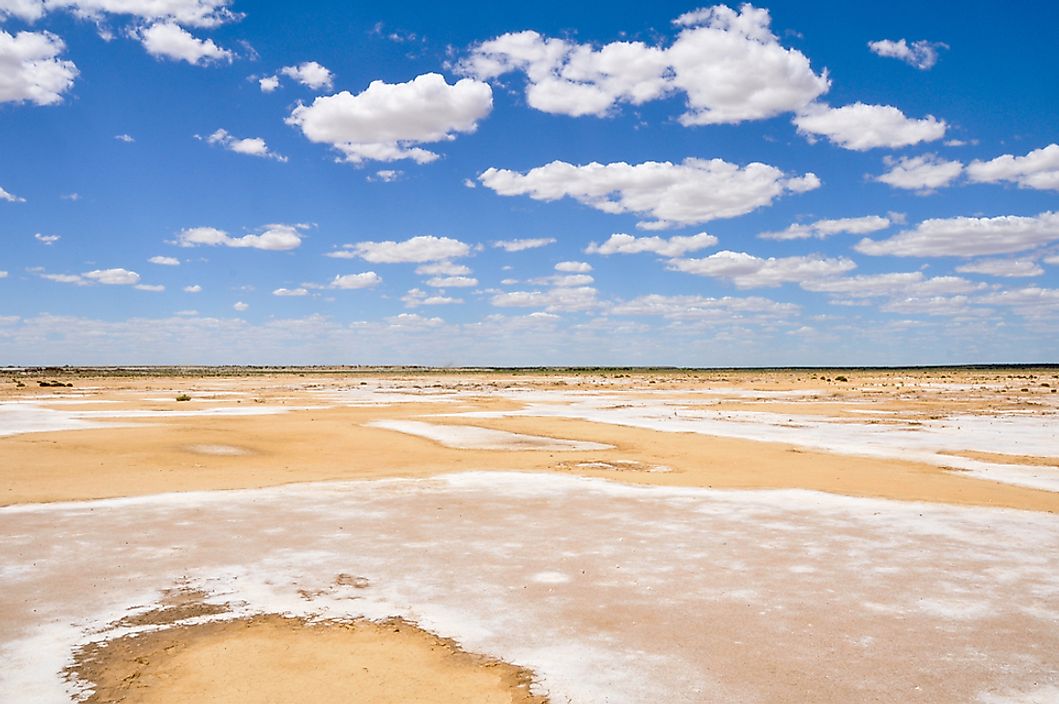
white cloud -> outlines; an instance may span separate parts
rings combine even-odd
[[[758,235],[760,239],[779,240],[789,240],[814,238],[823,239],[836,234],[865,234],[885,229],[891,225],[891,218],[875,215],[859,217],[834,219],[822,219],[809,224],[793,224],[784,230],[775,232],[766,232]]]
[[[870,255],[912,256],[948,256],[967,257],[1018,252],[1044,245],[1059,239],[1059,212],[1045,212],[1036,216],[960,217],[925,220],[913,229],[904,231],[888,239],[877,240],[864,239],[854,247],[857,251]]]
[[[918,40],[910,44],[903,38],[897,41],[889,40],[881,40],[868,42],[869,49],[874,53],[883,57],[895,58],[921,70],[928,70],[936,64],[938,57],[938,48],[949,48],[946,44],[939,42],[932,42],[925,40]]]
[[[148,261],[153,264],[167,266],[179,266],[181,262],[177,258],[159,255],[151,257]]]
[[[73,61],[58,58],[65,48],[64,42],[57,36],[48,32],[32,32],[22,31],[13,35],[0,29],[0,102],[29,102],[39,105],[52,105],[61,102],[63,94],[70,89],[79,72]]]
[[[360,289],[373,287],[381,283],[382,279],[379,275],[372,271],[362,273],[342,275],[336,275],[329,285],[330,288],[339,289]]]
[[[594,282],[594,278],[590,275],[586,274],[558,274],[549,276],[535,278],[530,280],[529,283],[537,285],[548,285],[558,287],[568,287],[585,286]]]
[[[280,87],[280,80],[276,75],[272,75],[259,78],[258,81],[259,86],[262,92],[266,93],[270,93],[276,90]]]
[[[272,293],[273,295],[279,297],[302,297],[307,296],[309,292],[306,288],[301,287],[293,289],[283,288],[276,288]]]
[[[447,277],[437,277],[429,279],[424,283],[435,288],[451,288],[470,287],[477,286],[479,282],[476,278],[464,276],[451,276]]]
[[[541,308],[549,312],[576,311],[593,309],[598,306],[596,289],[588,286],[578,287],[556,287],[546,291],[515,291],[497,294],[491,300],[492,305],[498,307],[528,307]]]
[[[1059,265],[1059,255],[1051,255],[1053,256],[1048,256],[1043,259],[1044,263],[1051,265]]]
[[[402,170],[384,169],[382,170],[377,170],[373,176],[368,176],[367,180],[387,183],[391,183],[398,180],[403,174]]]
[[[314,90],[331,89],[333,84],[333,75],[330,70],[315,61],[308,61],[297,65],[287,66],[280,69],[280,73]]]
[[[525,238],[527,239],[504,240],[493,242],[493,246],[504,250],[508,252],[517,252],[547,246],[556,242],[556,238]]]
[[[91,282],[81,275],[75,274],[56,274],[40,273],[41,278],[55,282],[73,284],[81,286],[89,285]]]
[[[973,273],[991,276],[1012,278],[1033,277],[1044,274],[1044,270],[1033,259],[987,259],[973,262],[957,267],[956,271],[963,273]]]
[[[780,258],[760,258],[744,252],[736,252],[725,250],[701,259],[673,259],[668,262],[668,269],[697,275],[730,280],[739,288],[772,287],[788,282],[800,282],[837,275],[856,268],[855,263],[846,258],[822,258],[815,256],[800,256]]]
[[[972,161],[967,168],[968,180],[975,182],[990,183],[1005,181],[1016,183],[1019,187],[1043,190],[1059,190],[1059,144],[1053,144],[1031,151],[1024,156],[1003,155],[989,161]]]
[[[392,241],[369,241],[343,245],[343,249],[326,255],[336,258],[348,258],[359,257],[371,263],[414,263],[433,262],[466,256],[470,253],[471,248],[468,244],[451,238],[427,235],[414,237],[400,242]]]
[[[136,284],[134,287],[135,289],[140,290],[151,292],[165,292],[165,286],[160,284]]]
[[[951,276],[928,277],[919,271],[864,275],[827,279],[811,279],[801,283],[801,288],[809,291],[827,293],[851,298],[904,297],[911,297],[915,298],[945,296],[968,293],[979,289],[984,285],[975,283],[961,277]]]
[[[40,233],[34,234],[34,238],[38,241],[47,246],[50,246],[61,239],[61,236],[55,235],[44,235]]]
[[[939,139],[944,136],[948,124],[930,115],[922,119],[907,118],[896,106],[870,105],[858,102],[838,108],[818,104],[810,106],[795,116],[793,121],[799,132],[812,140],[817,135],[824,136],[833,143],[846,149],[861,151],[879,147],[896,148]]]
[[[720,322],[732,322],[749,317],[790,318],[800,310],[796,304],[778,302],[767,298],[757,297],[724,297],[716,298],[693,295],[679,295],[669,296],[657,294],[651,294],[613,305],[608,312],[616,315],[639,316],[654,316],[677,320],[716,320]]]
[[[586,205],[611,214],[634,213],[652,216],[656,220],[638,223],[641,228],[656,229],[738,216],[772,203],[774,199],[787,193],[799,193],[820,187],[819,179],[812,172],[801,176],[788,176],[775,166],[754,162],[743,167],[718,159],[709,160],[689,158],[678,164],[664,162],[624,163],[575,165],[557,160],[524,173],[490,167],[478,177],[484,185],[504,196],[527,195],[536,200],[551,201],[569,196]]]
[[[813,72],[807,58],[798,51],[782,47],[770,30],[769,11],[745,5],[737,12],[721,5],[683,15],[674,22],[683,28],[668,48],[649,46],[641,42],[616,41],[599,47],[544,36],[532,31],[505,34],[474,46],[469,56],[458,64],[457,71],[486,81],[511,72],[524,72],[527,78],[526,99],[529,106],[545,112],[575,116],[608,114],[620,103],[640,104],[683,91],[688,109],[680,119],[684,125],[728,123],[764,118],[799,109],[829,89],[828,78]]]
[[[799,51],[782,47],[769,29],[770,17],[767,10],[744,4],[738,13],[723,5],[688,13],[677,19],[676,24],[686,26],[668,52],[674,73],[673,84],[687,93],[689,111],[680,118],[683,125],[728,123],[767,118],[786,112],[799,110],[830,88],[826,72],[818,76],[811,69],[809,60]]]
[[[275,251],[283,251],[295,249],[301,244],[300,230],[306,229],[304,225],[271,224],[266,226],[260,234],[250,234],[239,237],[231,237],[225,231],[211,227],[197,227],[184,229],[178,235],[176,243],[182,247],[207,246],[223,246],[235,248],[250,248]]]
[[[556,264],[553,268],[557,271],[571,273],[586,273],[592,271],[592,266],[586,262],[574,261],[564,261]]]
[[[264,139],[259,137],[249,138],[238,138],[232,135],[224,129],[219,129],[205,138],[196,134],[196,139],[201,139],[212,145],[219,145],[229,151],[241,154],[273,159],[282,162],[287,162],[287,157],[272,151],[268,147]]]
[[[414,288],[409,290],[401,299],[407,307],[413,308],[424,305],[445,305],[463,303],[462,299],[453,297],[430,294],[418,288]]]
[[[638,237],[629,234],[615,233],[600,245],[592,241],[585,249],[585,253],[602,255],[652,253],[665,257],[680,257],[690,252],[707,248],[716,245],[719,239],[705,232],[689,236],[675,236],[667,239],[656,236]]]
[[[193,65],[205,64],[222,60],[230,62],[234,57],[231,51],[221,48],[211,39],[199,39],[180,26],[172,22],[162,22],[140,30],[136,35],[151,56],[185,61]]]
[[[39,20],[47,12],[66,10],[81,19],[98,21],[106,14],[126,15],[150,22],[162,20],[172,21],[182,25],[207,28],[239,19],[243,16],[228,9],[233,0],[7,0],[0,4],[0,18],[6,15],[12,15],[29,22]]]
[[[126,143],[131,143],[135,142],[135,138],[128,134],[123,133],[121,134],[115,135],[114,139]]]
[[[887,158],[884,162],[891,167],[889,171],[874,178],[893,187],[909,190],[914,190],[922,194],[927,194],[938,188],[947,186],[963,172],[963,163],[953,160],[945,160],[931,153],[918,156],[895,159]]]
[[[17,196],[5,190],[4,188],[0,187],[0,200],[8,202],[17,203],[22,203],[27,202],[25,198]]]
[[[112,268],[86,272],[82,274],[57,274],[39,273],[42,278],[56,282],[86,286],[95,284],[112,285],[134,285],[139,283],[141,278],[138,273],[122,268]]]
[[[60,197],[61,199],[70,201],[75,202],[81,200],[82,196],[76,192],[65,194],[61,194]]]
[[[111,268],[113,269],[95,270],[83,274],[84,278],[101,284],[112,285],[132,285],[140,282],[140,275],[136,272],[127,270],[123,268]]]
[[[203,290],[202,286],[195,284],[196,285],[191,285],[183,287],[183,291],[187,293],[193,293],[191,294],[199,293]]]
[[[450,261],[439,261],[421,265],[416,268],[415,273],[420,275],[441,276],[461,276],[471,274],[471,269],[464,265],[454,263]]]
[[[238,312],[242,312],[247,310],[250,306],[246,302],[238,301],[231,307]]]
[[[8,271],[0,270],[0,279],[7,278],[9,274],[8,275]]]
[[[356,95],[343,91],[334,95],[317,97],[311,105],[298,105],[285,121],[300,128],[309,141],[329,144],[343,155],[343,160],[355,164],[368,160],[388,161],[411,159],[421,164],[436,160],[439,155],[416,145],[452,140],[456,133],[470,133],[476,130],[478,122],[492,110],[492,91],[488,85],[471,79],[463,79],[450,86],[440,74],[427,73],[405,83],[391,84],[380,81],[373,81],[366,90]]]

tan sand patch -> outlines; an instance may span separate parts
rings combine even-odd
[[[86,703],[123,702],[130,704],[282,704],[306,702],[320,704],[432,702],[438,704],[543,704],[546,700],[529,693],[530,672],[495,660],[463,652],[454,643],[435,637],[404,621],[307,624],[300,620],[276,615],[159,630],[83,648],[69,675],[95,688]]]

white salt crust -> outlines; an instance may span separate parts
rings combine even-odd
[[[558,702],[884,702],[1025,704],[1049,701],[1059,684],[1059,519],[1050,514],[852,498],[807,491],[734,491],[634,486],[554,474],[474,472],[426,479],[323,483],[223,492],[194,492],[93,501],[0,508],[0,582],[7,614],[0,626],[0,701],[16,704],[70,702],[79,691],[59,675],[78,645],[135,631],[107,626],[123,617],[148,610],[165,589],[181,586],[205,590],[211,602],[232,604],[232,616],[279,613],[316,619],[401,616],[475,651],[528,667],[537,674],[536,688]],[[359,577],[358,588],[337,575]]]

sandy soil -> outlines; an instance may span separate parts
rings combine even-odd
[[[544,701],[528,692],[529,673],[512,666],[462,652],[459,648],[403,621],[308,624],[301,620],[273,616],[171,628],[123,638],[83,650],[69,674],[95,685],[86,703],[125,702],[132,704],[272,704],[278,702],[311,702],[319,704],[434,702],[438,704],[532,704]]]

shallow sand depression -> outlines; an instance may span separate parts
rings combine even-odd
[[[0,702],[346,701],[356,691],[374,701],[623,702],[978,702],[982,704],[1049,704],[1059,699],[1059,534],[1054,395],[1009,383],[997,402],[978,380],[957,386],[921,377],[914,392],[869,382],[838,388],[777,376],[738,385],[659,376],[516,379],[494,375],[381,378],[358,382],[281,375],[265,379],[101,383],[96,391],[42,398],[0,392],[0,465],[8,499],[0,510]],[[173,388],[190,388],[194,406],[167,401]]]

